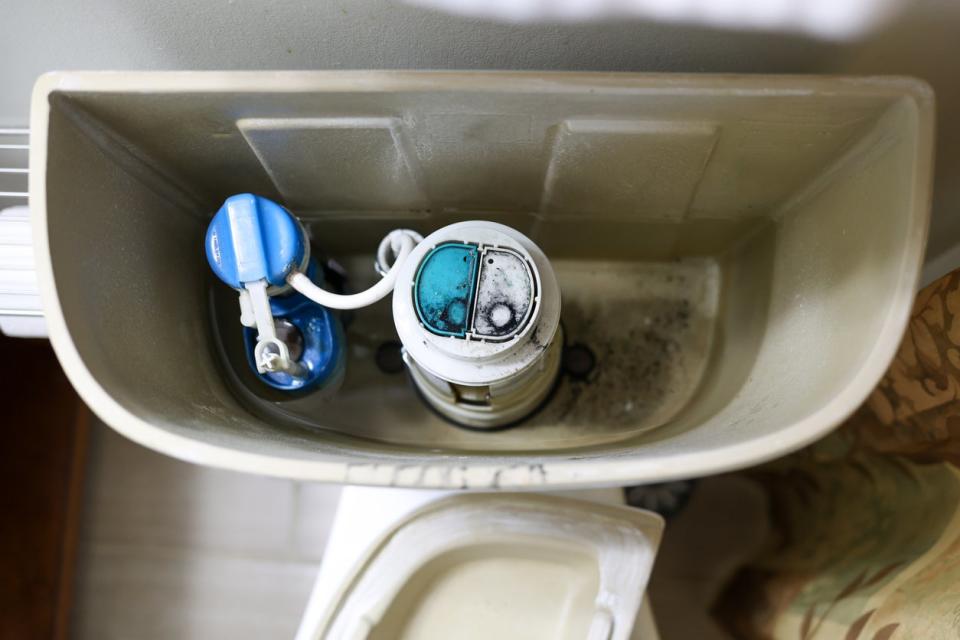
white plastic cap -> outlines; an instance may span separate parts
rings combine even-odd
[[[455,384],[475,386],[495,384],[524,372],[541,358],[555,337],[559,325],[560,291],[552,267],[543,252],[526,236],[507,226],[485,221],[469,221],[444,227],[425,238],[402,265],[394,291],[393,310],[397,331],[409,357],[430,374]]]

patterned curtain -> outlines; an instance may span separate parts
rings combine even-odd
[[[855,640],[960,638],[960,269],[919,292],[907,333],[887,374],[860,410],[832,435],[795,454],[746,473],[769,490],[773,536],[761,557],[738,574],[717,604],[715,613],[735,638],[810,640],[834,639]]]

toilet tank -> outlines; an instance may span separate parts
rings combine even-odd
[[[904,78],[871,78],[551,73],[352,72],[147,73],[55,73],[40,78],[32,100],[30,196],[39,276],[51,341],[71,381],[91,408],[111,427],[148,447],[197,463],[291,478],[356,484],[477,489],[619,485],[697,476],[752,465],[797,449],[828,432],[858,407],[890,363],[906,324],[922,262],[929,214],[933,120],[933,95],[923,82]],[[543,410],[513,429],[483,433],[454,428],[423,406],[403,376],[383,374],[373,363],[377,346],[396,338],[387,301],[357,313],[348,331],[347,375],[338,393],[319,406],[277,397],[260,390],[229,345],[237,328],[235,294],[212,279],[202,252],[205,226],[227,195],[250,191],[279,201],[299,216],[326,252],[346,266],[360,288],[373,281],[372,252],[387,230],[403,226],[425,234],[455,222],[480,219],[506,224],[529,237],[550,258],[560,286],[565,341],[587,346],[597,362],[587,378],[563,380]]]

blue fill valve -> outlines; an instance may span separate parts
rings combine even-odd
[[[213,218],[207,230],[205,246],[208,262],[218,278],[239,292],[241,321],[245,328],[245,341],[249,360],[263,381],[277,389],[290,390],[319,386],[335,377],[343,363],[342,332],[338,318],[326,308],[312,304],[288,285],[287,276],[305,270],[312,279],[320,278],[315,262],[311,260],[305,231],[297,219],[283,207],[265,198],[249,194],[240,194],[228,198]]]
[[[350,295],[333,293],[322,288],[323,272],[310,256],[310,246],[305,229],[297,218],[282,206],[268,199],[251,194],[238,194],[228,198],[210,221],[205,240],[206,257],[215,275],[239,293],[241,323],[246,327],[245,338],[249,361],[262,380],[277,389],[296,390],[318,387],[342,377],[345,354],[343,333],[339,319],[330,309],[356,309],[376,302],[392,292],[399,267],[422,237],[410,230],[395,230],[382,240],[377,251],[377,265],[384,277],[368,290]]]

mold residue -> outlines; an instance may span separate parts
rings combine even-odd
[[[529,269],[522,258],[510,252],[497,250],[487,250],[484,255],[480,268],[475,314],[473,324],[474,330],[478,335],[495,338],[512,336],[522,328],[528,318],[534,295],[533,284]]]
[[[609,266],[587,272],[564,274],[560,275],[564,293],[562,316],[568,344],[578,342],[591,349],[596,359],[594,368],[585,379],[564,379],[552,403],[534,422],[541,424],[560,422],[586,429],[617,428],[648,429],[664,424],[685,405],[699,384],[710,348],[717,293],[716,273],[699,265],[696,278],[670,270],[660,278],[642,277],[634,270]],[[684,272],[683,264],[673,268]]]

